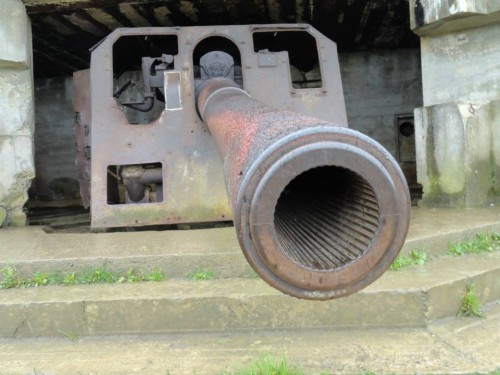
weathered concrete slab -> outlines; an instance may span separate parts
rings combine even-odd
[[[75,332],[79,335],[105,335],[139,333],[222,331],[324,327],[341,327],[364,326],[370,327],[391,326],[425,326],[425,315],[423,297],[419,292],[402,293],[396,290],[383,290],[362,293],[343,299],[323,303],[300,300],[283,295],[260,280],[225,279],[201,282],[181,281],[120,285],[106,285],[79,287],[51,287],[32,289],[3,291],[0,295],[0,314],[4,317],[0,334],[4,337],[23,337],[60,336],[62,332]]]
[[[0,337],[56,336],[61,334],[102,335],[153,332],[220,331],[322,327],[395,327],[421,327],[437,319],[456,314],[466,283],[474,281],[481,299],[487,302],[500,299],[500,256],[498,252],[477,257],[439,257],[422,268],[415,267],[397,272],[388,272],[380,279],[362,292],[348,298],[324,303],[297,300],[281,294],[258,279],[249,278],[252,273],[239,249],[233,227],[207,230],[106,233],[77,233],[47,234],[40,227],[6,228],[0,231],[0,267],[15,265],[26,277],[38,272],[60,271],[68,273],[105,265],[112,269],[125,271],[131,268],[146,270],[157,267],[166,272],[171,280],[161,283],[103,285],[68,287],[50,287],[0,291]],[[473,237],[476,232],[500,231],[500,209],[447,210],[414,209],[409,237],[404,250],[422,249],[434,255],[446,253],[449,243]],[[185,275],[200,266],[212,269],[218,278],[228,278],[197,283],[185,280]]]
[[[399,49],[390,51],[386,50],[338,54],[349,127],[365,134],[382,144],[396,158],[398,154],[394,123],[395,114],[413,113],[414,108],[422,105],[421,66],[420,50],[415,49]],[[367,75],[370,79],[366,80]]]
[[[500,208],[496,207],[482,208],[460,209],[461,208],[445,209],[412,208],[412,216],[408,236],[402,250],[403,254],[415,249],[424,250],[432,255],[446,254],[449,244],[465,240],[470,240],[478,233],[489,233],[493,231],[500,231]]]
[[[0,9],[0,69],[5,67],[10,68],[19,68],[23,69],[31,66],[31,27],[25,9],[23,2],[20,0],[3,0]]]
[[[33,145],[31,137],[22,135],[20,136],[4,136],[0,135],[0,163],[2,166],[0,169],[0,204],[6,211],[6,224],[17,225],[24,225],[25,219],[25,214],[23,211],[23,207],[28,197],[27,192],[34,174]]]
[[[411,0],[410,7],[412,30],[421,37],[423,107],[415,109],[415,131],[418,181],[423,185],[423,198],[421,203],[427,206],[486,207],[491,204],[499,205],[500,200],[498,176],[500,158],[497,145],[500,134],[498,128],[500,101],[500,46],[498,42],[500,35],[500,5],[499,1],[479,0],[451,0],[447,1]]]
[[[97,268],[105,265],[114,271],[126,271],[131,268],[144,271],[159,267],[171,278],[182,278],[199,266],[212,269],[218,278],[245,277],[253,275],[239,247],[234,228],[225,228],[179,231],[162,231],[103,233],[45,233],[41,227],[31,227],[19,228],[5,227],[0,232],[0,269],[8,265],[15,266],[21,274],[27,277],[37,272],[78,272],[90,268]],[[406,253],[416,249],[423,250],[432,255],[447,253],[448,244],[473,237],[477,233],[500,231],[500,209],[428,209],[414,208],[408,238],[401,252]]]
[[[7,217],[7,212],[5,208],[0,206],[0,228],[2,227]]]
[[[500,67],[499,63],[500,57],[500,48],[498,41],[500,34],[500,19],[498,24],[482,27],[461,32],[457,32],[437,37],[421,38],[423,103],[425,107],[451,103],[472,105],[471,111],[464,113],[470,116],[474,115],[475,106],[481,106],[490,101],[500,99]]]
[[[291,365],[300,367],[307,374],[327,373],[332,374],[390,373],[403,374],[457,374],[488,373],[500,367],[500,348],[498,344],[500,328],[500,306],[490,306],[486,319],[449,319],[432,325],[427,329],[378,329],[273,331],[208,334],[178,334],[139,336],[85,337],[72,341],[68,338],[0,340],[0,372],[8,374],[33,374],[56,374],[60,375],[87,374],[101,375],[136,374],[216,374],[238,370],[263,355],[286,357]]]
[[[500,299],[500,251],[480,256],[457,257],[442,257],[434,260],[424,267],[415,267],[397,272],[389,272],[365,290],[346,298],[324,302],[299,300],[282,294],[258,279],[221,279],[199,282],[184,280],[170,280],[159,283],[96,285],[65,287],[48,287],[2,290],[0,294],[1,337],[25,337],[56,336],[73,333],[84,336],[149,333],[252,330],[357,327],[422,327],[439,318],[457,314],[466,283],[475,282],[481,301],[488,302]]]
[[[0,7],[0,91],[2,96],[0,102],[0,205],[5,210],[6,214],[2,224],[25,225],[25,215],[22,208],[27,199],[27,190],[34,175],[33,144],[32,136],[34,127],[32,58],[31,28],[22,0],[3,0]]]
[[[493,369],[499,370],[500,366],[500,347],[498,343],[500,339],[500,303],[491,304],[490,310],[487,310],[487,318],[483,320],[462,318],[456,319],[447,319],[430,326],[430,332],[443,340],[446,344],[459,349],[464,355],[464,357],[472,359],[476,362],[478,369],[482,364],[493,363]]]
[[[452,32],[458,30],[463,30],[486,25],[496,23],[500,20],[500,5],[498,2],[489,0],[449,0],[445,1],[425,0],[410,0],[410,25],[412,30],[420,36],[429,36]]]
[[[500,130],[497,125],[500,120],[500,99],[488,102],[477,103],[471,102],[460,104],[452,103],[415,109],[416,138],[420,140],[416,145],[418,178],[423,187],[424,194],[420,204],[426,206],[444,206],[483,207],[491,205],[497,205],[500,200],[500,183],[497,177],[500,172],[500,153],[496,143],[500,136]]]
[[[0,102],[0,113],[2,113],[2,121],[0,127],[0,136],[32,136],[34,129],[34,120],[32,73],[29,69],[0,69],[0,86],[2,94],[2,99]],[[3,45],[0,41],[1,46],[0,51],[3,49]]]
[[[131,268],[146,270],[159,267],[170,277],[184,277],[188,273],[201,266],[210,268],[220,277],[239,277],[249,275],[250,269],[239,248],[234,228],[226,228],[202,230],[104,233],[46,234],[41,227],[11,228],[7,227],[0,234],[0,268],[8,264],[15,265],[23,275],[32,275],[35,271],[46,272],[53,271],[76,272],[105,265],[110,269],[125,271]]]

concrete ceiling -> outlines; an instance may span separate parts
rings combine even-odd
[[[351,52],[365,50],[407,48],[418,48],[418,38],[409,29],[409,7],[408,0],[191,0],[24,0],[32,25],[35,74],[36,78],[71,75],[73,71],[88,68],[90,57],[89,49],[117,27],[209,25],[226,24],[284,23],[309,23],[336,42],[341,52]]]

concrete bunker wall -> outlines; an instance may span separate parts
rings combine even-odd
[[[423,107],[415,109],[415,126],[417,145],[418,180],[424,186],[422,204],[428,206],[475,207],[494,206],[500,203],[500,88],[500,4],[488,0],[435,2],[411,0],[411,10],[412,29],[421,37],[423,98]]]
[[[30,23],[26,14],[23,3],[19,0],[3,0],[0,9],[0,151],[0,226],[7,224],[16,224],[23,225],[25,221],[23,207],[27,199],[27,190],[35,173],[33,154],[33,137],[34,129],[32,55]]]

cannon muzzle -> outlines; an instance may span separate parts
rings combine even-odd
[[[390,265],[399,253],[407,234],[410,214],[410,201],[408,189],[400,168],[392,157],[381,145],[359,132],[318,119],[287,111],[278,111],[254,99],[227,78],[214,78],[203,82],[197,93],[199,113],[214,138],[223,160],[225,180],[240,245],[247,260],[253,268],[267,283],[285,293],[300,298],[322,300],[340,297],[356,292],[378,278]]]

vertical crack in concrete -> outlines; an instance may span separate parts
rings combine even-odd
[[[428,327],[431,321],[430,314],[429,297],[429,293],[428,289],[423,288],[425,289],[421,289],[422,300],[424,312],[424,323],[426,327]]]
[[[25,315],[23,319],[19,324],[14,330],[12,336],[12,338],[17,339],[19,338],[18,333],[19,335],[19,332],[24,326],[27,322],[28,321],[28,317]]]
[[[454,353],[460,356],[462,356],[468,359],[474,363],[481,363],[470,353],[466,352],[462,350],[457,346],[448,341],[443,335],[435,332],[431,329],[430,328],[429,332],[433,337],[434,339],[443,344],[444,347],[447,348]]]
[[[89,331],[88,328],[87,316],[86,311],[86,300],[82,300],[82,314],[83,314],[81,322],[81,335],[87,335]]]

